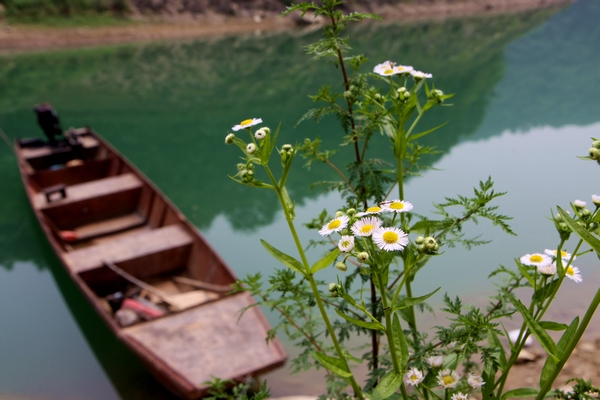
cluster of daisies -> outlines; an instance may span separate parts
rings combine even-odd
[[[448,369],[438,370],[437,377],[438,384],[445,389],[454,389],[459,385],[461,378],[456,371]],[[418,386],[425,378],[425,374],[418,369],[413,367],[408,370],[404,377],[405,384],[409,386]],[[481,376],[471,373],[467,374],[467,384],[474,389],[480,389],[485,383]],[[442,367],[445,357],[441,356],[433,356],[426,359],[427,363],[434,369]],[[468,399],[468,395],[461,392],[457,392],[450,398],[453,400],[463,400]]]
[[[355,235],[343,234],[338,243],[338,247],[342,253],[347,253],[353,250],[355,245],[355,237],[364,238],[370,237],[375,245],[380,249],[386,251],[394,251],[403,250],[408,243],[408,235],[400,229],[395,227],[383,227],[383,220],[375,215],[386,212],[401,213],[407,212],[413,209],[412,203],[402,200],[391,200],[382,202],[377,206],[369,207],[365,212],[361,212],[354,215],[353,211],[349,210],[348,214],[338,213],[335,218],[325,224],[319,232],[320,236],[328,236],[335,232],[350,233],[347,229],[352,217],[357,218],[350,227],[350,231]],[[359,261],[364,262],[368,256],[364,254],[357,254]]]
[[[557,270],[556,260],[559,256],[557,250],[553,250],[545,249],[544,253],[539,253],[527,254],[521,257],[520,261],[523,265],[535,267],[539,273],[545,276],[552,276],[556,274]],[[577,257],[563,250],[560,251],[560,258],[563,264],[567,265],[565,269],[565,276],[578,283],[582,281],[582,279],[579,268],[571,265],[569,263]]]
[[[432,74],[416,70],[411,66],[399,65],[394,62],[390,61],[386,61],[382,63],[375,66],[373,72],[379,75],[384,76],[389,76],[403,74],[408,74],[412,75],[414,79],[421,80],[427,78],[432,78]]]

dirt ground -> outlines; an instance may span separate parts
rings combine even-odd
[[[0,54],[4,54],[95,46],[116,44],[206,37],[242,33],[266,32],[298,28],[300,18],[296,15],[284,17],[272,12],[255,12],[235,17],[218,14],[164,16],[159,19],[132,15],[133,23],[117,26],[63,28],[41,27],[33,25],[10,25],[0,19]],[[459,17],[498,14],[507,14],[548,7],[563,7],[573,0],[432,0],[434,1],[380,7],[374,11],[381,15],[386,21],[412,21],[435,20]]]

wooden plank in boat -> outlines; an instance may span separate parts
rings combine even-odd
[[[20,150],[23,158],[29,161],[49,156],[55,153],[60,152],[68,152],[72,148],[68,147],[64,148],[47,146],[43,146],[41,147],[21,147]],[[97,139],[91,136],[82,136],[78,138],[84,149],[89,149],[96,148],[100,145]]]
[[[110,219],[84,225],[74,229],[78,240],[84,240],[118,232],[143,225],[147,220],[137,212],[132,213]]]
[[[48,203],[44,193],[37,193],[33,198],[34,207],[38,209],[46,209],[56,207],[75,202],[108,195],[142,187],[142,181],[130,172],[126,174],[118,175],[66,187],[66,197],[62,199],[56,200]]]
[[[231,296],[179,313],[126,328],[122,332],[123,336],[134,340],[140,345],[148,349],[157,357],[193,385],[201,388],[206,387],[203,383],[217,377],[224,379],[231,379],[253,374],[277,363],[282,363],[285,356],[278,343],[267,344],[265,340],[268,327],[258,308],[250,308],[240,318],[240,310],[254,303],[248,293]]]
[[[192,237],[179,225],[171,225],[164,227],[155,229],[127,236],[124,236],[118,239],[104,242],[75,250],[64,255],[64,257],[73,272],[78,273],[102,267],[104,261],[109,261],[116,263],[127,261],[170,250],[175,250],[192,244]]]

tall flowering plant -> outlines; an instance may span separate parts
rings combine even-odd
[[[263,247],[285,267],[270,275],[268,288],[258,274],[238,281],[237,289],[250,291],[262,304],[280,312],[281,322],[271,334],[281,328],[302,350],[291,366],[296,371],[312,366],[325,369],[329,398],[466,399],[471,396],[501,400],[516,397],[571,396],[559,391],[551,391],[552,385],[584,331],[600,300],[600,289],[581,321],[578,316],[568,325],[542,319],[566,278],[581,283],[581,271],[572,264],[576,258],[599,250],[600,198],[592,197],[596,209],[591,212],[581,200],[572,204],[573,217],[560,207],[552,220],[560,238],[557,249],[525,255],[515,260],[516,269],[500,267],[491,275],[505,278],[486,310],[464,307],[460,298],[452,299],[445,295],[443,311],[450,314],[448,326],[437,326],[433,340],[419,328],[418,312],[428,310],[427,300],[441,288],[426,294],[413,295],[411,283],[432,257],[441,256],[441,249],[461,244],[469,248],[486,242],[464,236],[465,224],[483,217],[510,234],[509,217],[499,214],[491,202],[505,193],[494,191],[491,178],[480,182],[471,196],[447,197],[444,203],[435,205],[437,220],[417,215],[415,206],[405,198],[404,179],[419,172],[421,155],[435,151],[418,143],[420,139],[441,127],[418,132],[418,123],[426,113],[451,97],[428,83],[432,75],[388,60],[373,66],[371,72],[359,73],[366,57],[343,55],[350,48],[341,33],[347,23],[375,16],[355,13],[342,14],[337,0],[324,0],[321,5],[304,3],[290,7],[289,11],[313,12],[329,19],[322,40],[306,48],[318,58],[331,57],[341,72],[343,93],[334,93],[328,85],[311,97],[320,106],[308,111],[301,120],[336,114],[341,123],[342,143],[350,146],[355,159],[344,171],[333,163],[330,150],[322,150],[319,138],[306,138],[302,144],[276,146],[280,127],[273,131],[262,125],[262,118],[251,118],[233,126],[224,142],[238,146],[244,158],[231,178],[242,185],[273,191],[278,198],[297,252],[288,255],[262,239]],[[307,225],[314,228],[326,249],[321,259],[311,263],[297,232],[294,205],[286,185],[293,161],[300,154],[310,163],[317,161],[330,165],[340,176],[340,182],[329,186],[340,191],[344,202],[332,216],[325,211]],[[536,387],[505,391],[507,375],[531,335],[535,337],[549,355]],[[369,144],[378,137],[391,143],[394,166],[369,154]],[[518,313],[524,322],[516,335],[511,335],[503,328],[502,319]],[[369,375],[365,382],[359,382],[353,366],[367,359]],[[316,278],[325,268],[337,268],[338,280],[328,283]],[[516,288],[533,288],[531,300],[523,301],[514,295]],[[352,345],[356,339],[366,337],[367,352],[361,355]],[[571,254],[563,248],[573,232],[580,238]],[[576,396],[590,390],[591,385],[575,385]],[[564,332],[557,343],[548,335],[549,330]],[[278,177],[270,166],[275,161],[283,166]],[[600,149],[600,142],[594,140],[593,149]]]

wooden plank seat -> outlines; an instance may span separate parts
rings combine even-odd
[[[112,194],[135,189],[141,189],[143,184],[141,180],[131,173],[127,173],[120,175],[112,176],[88,182],[72,185],[66,187],[66,196],[49,202],[47,201],[45,193],[41,192],[34,195],[33,202],[35,208],[44,210],[58,207],[90,199],[108,196]]]
[[[115,264],[136,260],[140,260],[139,265],[131,266],[135,271],[127,271],[136,276],[157,274],[182,265],[188,256],[193,240],[189,233],[180,225],[170,225],[118,238],[75,250],[65,254],[65,259],[71,270],[75,273],[81,273],[96,269],[104,268],[103,261],[109,261]],[[144,268],[154,271],[139,272]]]
[[[154,355],[189,382],[206,389],[204,382],[212,380],[215,376],[225,380],[247,375],[259,374],[274,364],[283,364],[283,351],[277,342],[272,341],[268,344],[265,340],[269,328],[258,307],[249,308],[241,316],[241,311],[254,304],[249,293],[240,293],[207,303],[182,313],[173,314],[122,329],[122,334],[126,339],[133,340],[135,345],[151,351]]]
[[[124,231],[129,229],[138,227],[143,225],[147,222],[146,218],[136,211],[128,214],[83,225],[73,229],[76,235],[76,241],[80,241],[87,240]]]
[[[71,160],[75,157],[90,157],[96,152],[100,145],[97,139],[91,136],[80,136],[79,141],[81,148],[76,151],[70,146],[60,147],[43,146],[39,147],[29,147],[21,148],[22,156],[31,166],[35,170],[39,170],[49,168],[56,164],[61,164]]]

